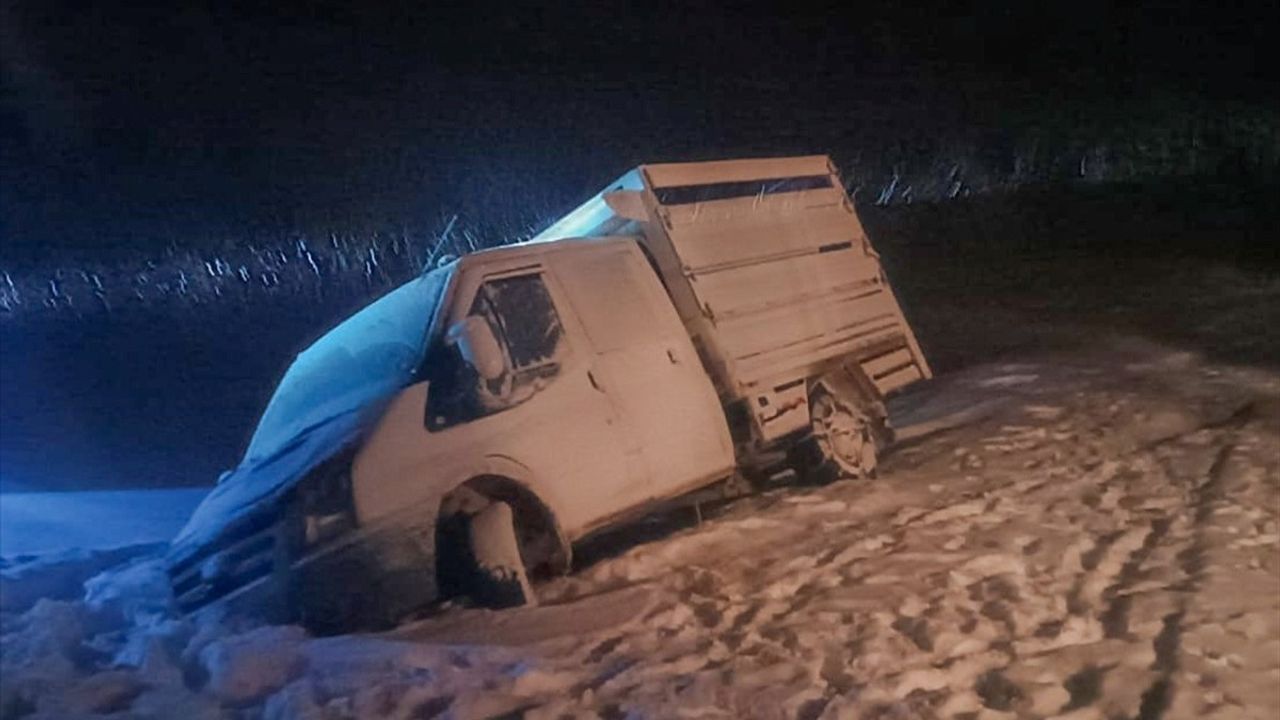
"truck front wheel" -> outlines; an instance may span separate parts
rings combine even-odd
[[[479,604],[490,607],[501,608],[537,604],[521,555],[514,514],[510,505],[496,500],[468,519],[468,540],[474,565],[468,594]]]

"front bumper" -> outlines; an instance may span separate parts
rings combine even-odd
[[[271,622],[299,622],[318,632],[384,627],[438,597],[435,563],[435,507],[407,509],[375,525],[353,529],[316,548],[302,548],[296,522],[287,515],[254,522],[243,522],[211,551],[193,553],[168,568],[176,602],[182,613],[201,614],[213,610],[257,616]]]

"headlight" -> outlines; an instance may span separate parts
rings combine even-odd
[[[342,461],[327,464],[300,486],[300,504],[303,516],[304,544],[309,547],[331,540],[355,526],[352,502],[350,457]]]

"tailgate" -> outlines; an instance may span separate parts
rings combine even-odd
[[[643,166],[647,187],[653,194],[665,229],[703,313],[713,329],[712,337],[738,393],[745,395],[748,389],[806,375],[835,358],[855,358],[883,394],[930,375],[930,370],[836,174],[825,155],[809,157]]]

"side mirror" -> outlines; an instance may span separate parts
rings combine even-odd
[[[505,372],[506,364],[503,352],[488,323],[484,318],[477,316],[469,316],[450,327],[446,335],[446,341],[457,346],[462,358],[485,380],[495,380]]]

